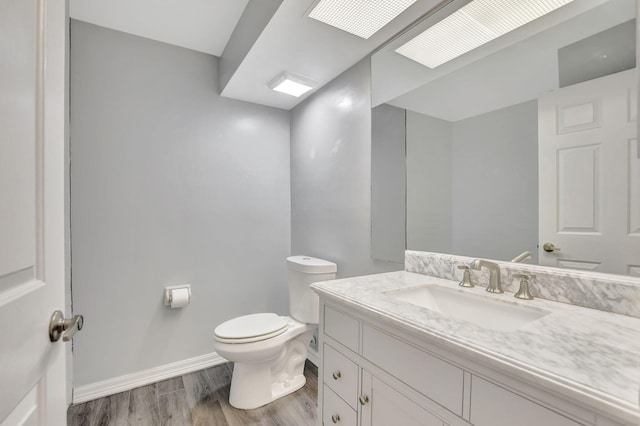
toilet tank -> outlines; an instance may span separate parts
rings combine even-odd
[[[307,256],[292,256],[287,258],[288,270],[289,301],[290,305],[290,315],[296,320],[303,323],[315,324],[319,322],[319,300],[317,294],[310,289],[310,283],[335,279],[337,268],[336,264],[328,261]]]

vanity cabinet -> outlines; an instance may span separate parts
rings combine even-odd
[[[320,406],[322,411],[321,419],[324,425],[341,425],[364,426],[378,425],[425,426],[445,426],[444,421],[398,389],[397,383],[393,386],[372,372],[377,365],[434,400],[462,415],[462,402],[463,370],[405,343],[396,340],[391,336],[338,309],[323,304],[324,315],[321,324],[321,363],[320,368],[322,385]],[[448,383],[448,386],[432,385],[435,383]],[[418,370],[411,367],[419,364]]]
[[[353,373],[350,369],[352,361],[342,365],[348,369],[343,371],[340,363],[329,362],[325,363],[323,393],[323,401],[322,420],[324,425],[357,425],[366,426],[379,425],[422,426],[443,426],[444,422],[366,370],[354,364],[357,382],[353,382]],[[325,344],[324,348],[325,357],[329,354],[339,354],[330,346]]]
[[[488,426],[555,426],[618,425],[563,399],[549,395],[519,380],[515,380],[495,370],[488,369],[475,361],[426,343],[400,327],[370,316],[363,310],[350,310],[348,306],[321,297],[319,408],[323,425],[384,426],[461,426],[465,425]]]

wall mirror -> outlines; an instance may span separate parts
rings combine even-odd
[[[386,260],[401,260],[404,248],[510,261],[522,254],[520,261],[550,266],[640,276],[640,148],[637,137],[636,0],[568,0],[564,6],[481,46],[431,68],[404,55],[415,37],[472,2],[454,0],[410,28],[372,56],[372,256]],[[448,25],[460,33],[460,22],[452,21]],[[438,34],[443,51],[450,45]]]

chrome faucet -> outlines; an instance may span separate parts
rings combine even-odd
[[[482,267],[486,267],[490,272],[490,276],[489,283],[486,289],[487,292],[496,293],[502,293],[504,292],[501,285],[500,278],[500,269],[499,265],[493,262],[485,260],[479,259],[475,259],[470,263],[470,268],[474,270],[481,270]]]

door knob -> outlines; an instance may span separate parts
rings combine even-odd
[[[49,327],[50,342],[57,342],[62,337],[64,342],[70,341],[74,334],[82,329],[83,325],[83,315],[76,315],[69,319],[65,319],[62,311],[56,310],[51,317]]]
[[[544,243],[543,248],[543,249],[545,252],[549,252],[560,251],[560,248],[556,247],[553,243],[546,242],[548,243]]]
[[[367,395],[363,395],[359,397],[359,401],[361,404],[362,405],[366,405],[369,401],[369,397]]]

